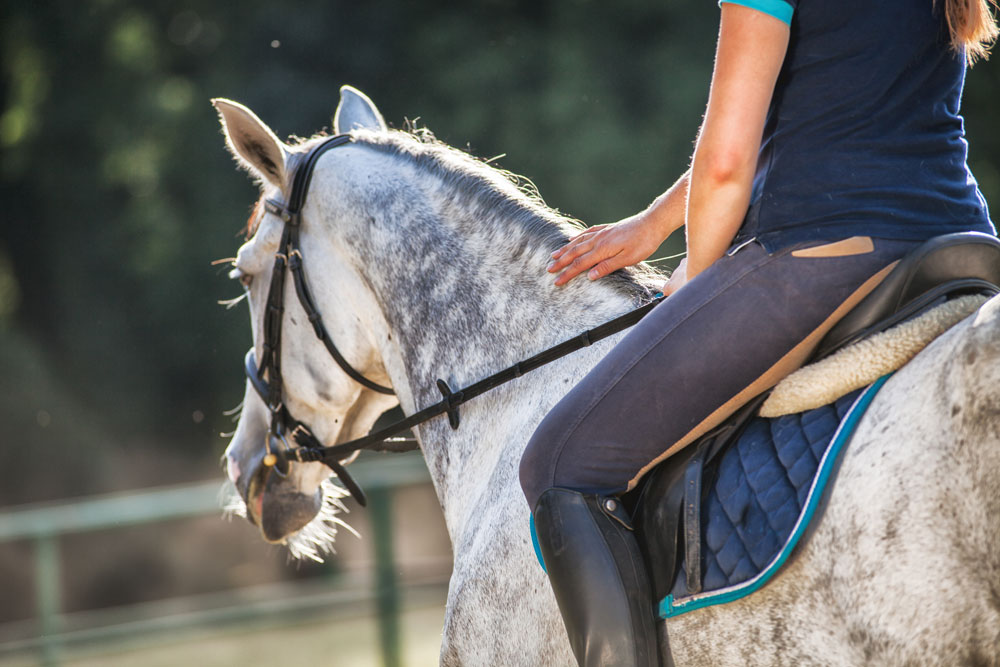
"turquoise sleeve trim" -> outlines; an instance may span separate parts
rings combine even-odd
[[[529,526],[532,544],[537,560],[543,570],[547,575],[547,571],[540,548],[537,536],[533,514],[531,514],[529,520]]]
[[[789,25],[794,12],[794,7],[784,0],[720,0],[719,5],[726,3],[741,5],[760,11],[776,18]]]
[[[822,459],[816,479],[808,496],[800,518],[783,548],[767,567],[754,578],[731,587],[676,600],[670,593],[658,603],[658,611],[661,619],[671,618],[701,608],[731,602],[749,595],[764,586],[779,570],[792,552],[812,520],[842,449],[850,439],[859,421],[884,383],[892,374],[882,377],[866,389],[858,398],[849,410]]]

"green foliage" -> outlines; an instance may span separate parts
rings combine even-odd
[[[0,329],[17,328],[4,344],[28,347],[73,399],[17,395],[24,376],[39,372],[23,365],[4,373],[7,424],[13,411],[86,414],[117,439],[157,439],[188,452],[221,452],[217,432],[231,427],[220,412],[241,400],[240,358],[251,340],[244,310],[225,311],[215,303],[238,292],[210,261],[235,254],[239,231],[256,194],[225,153],[210,97],[231,97],[251,107],[280,134],[311,134],[329,125],[340,84],[351,83],[371,95],[394,126],[416,117],[444,140],[486,157],[504,154],[501,166],[531,178],[550,204],[590,223],[608,222],[642,208],[685,168],[707,94],[718,11],[716,3],[571,0],[482,0],[478,3],[320,0],[220,2],[93,0],[78,3],[36,2],[5,3],[0,11],[0,126],[2,217],[0,221]],[[987,61],[970,73],[966,107],[974,168],[989,199],[1000,200],[1000,130],[994,120],[1000,86],[997,66]],[[54,450],[79,445],[43,434],[30,423],[14,436]]]

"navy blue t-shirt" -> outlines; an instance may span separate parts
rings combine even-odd
[[[965,71],[964,53],[953,52],[940,3],[922,0],[723,0],[757,8],[790,23],[790,42],[767,116],[749,210],[735,242],[756,238],[770,251],[804,241],[832,240],[858,235],[896,239],[920,240],[944,233],[972,230],[995,234],[986,204],[967,165],[967,145],[959,109]]]

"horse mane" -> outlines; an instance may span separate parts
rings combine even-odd
[[[520,232],[520,248],[539,247],[551,252],[565,244],[572,236],[587,228],[585,224],[548,206],[530,180],[509,171],[498,168],[488,162],[438,140],[430,130],[407,123],[409,127],[377,132],[356,129],[351,133],[355,143],[385,153],[409,163],[420,170],[434,175],[448,191],[454,192],[456,201],[466,201],[476,212],[475,219],[484,225],[494,221],[504,221]],[[663,283],[665,276],[645,263],[616,271],[602,280],[635,302],[647,302]],[[327,134],[319,134],[307,139],[292,138],[294,153],[306,153],[317,143],[327,138]]]
[[[587,228],[583,222],[565,215],[545,203],[533,182],[527,178],[497,167],[484,160],[438,140],[429,129],[408,124],[407,129],[384,132],[355,132],[356,141],[399,157],[438,177],[443,184],[462,199],[473,202],[480,222],[505,221],[522,232],[522,243],[543,248],[550,253],[563,245],[574,235]],[[603,280],[630,298],[647,301],[666,278],[646,264],[615,271]]]

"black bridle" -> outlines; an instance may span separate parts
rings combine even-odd
[[[283,219],[284,225],[273,269],[264,313],[262,357],[258,365],[252,347],[245,356],[245,372],[252,385],[268,407],[271,417],[263,464],[283,475],[287,472],[289,462],[321,462],[329,467],[361,505],[366,505],[365,495],[340,461],[363,449],[402,451],[413,448],[413,439],[392,438],[436,416],[447,414],[452,428],[457,429],[460,421],[458,407],[481,394],[539,367],[634,325],[664,298],[660,293],[645,305],[533,356],[458,391],[453,391],[443,379],[437,379],[437,385],[443,399],[375,433],[333,446],[326,446],[315,437],[309,427],[293,417],[284,404],[281,368],[281,340],[286,270],[291,272],[296,294],[317,335],[333,358],[349,377],[372,391],[392,395],[394,390],[369,380],[350,365],[336,347],[323,323],[305,278],[299,239],[301,213],[318,158],[327,151],[352,141],[350,135],[336,135],[315,146],[295,171],[291,192],[287,204],[269,199],[264,200],[265,210]]]
[[[245,356],[245,372],[252,385],[268,407],[271,417],[266,443],[265,465],[285,475],[289,459],[306,460],[293,454],[301,447],[322,447],[310,428],[293,417],[284,404],[281,365],[281,345],[286,269],[291,272],[297,296],[316,334],[336,362],[350,377],[364,386],[379,393],[392,394],[392,389],[378,384],[366,378],[349,364],[336,347],[325,327],[305,278],[299,239],[301,212],[317,161],[327,150],[350,142],[350,135],[338,135],[325,140],[310,152],[296,170],[287,204],[268,199],[264,201],[265,210],[279,217],[284,223],[269,286],[263,321],[262,357],[258,366],[252,347]],[[323,460],[340,479],[360,505],[366,505],[366,496],[339,460]],[[289,437],[300,447],[289,446]]]

